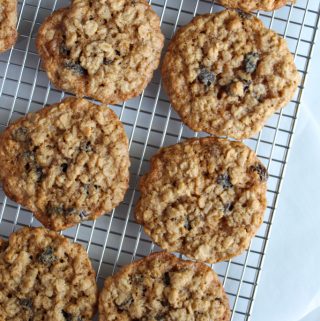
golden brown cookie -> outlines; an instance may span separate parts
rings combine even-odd
[[[230,321],[230,313],[228,299],[214,271],[204,264],[181,260],[171,254],[164,252],[160,252],[148,256],[125,267],[112,277],[107,279],[99,298],[99,321],[109,321],[113,320],[122,321],[138,320],[145,321],[213,321]]]
[[[285,4],[290,4],[295,3],[295,0],[218,0],[219,3],[226,7],[230,8],[239,9],[248,12],[256,10],[272,11],[280,8],[281,7],[287,5]]]
[[[7,321],[45,320],[50,321],[91,321],[95,313],[98,296],[95,278],[95,273],[86,252],[82,246],[78,244],[71,243],[64,237],[54,232],[41,228],[24,228],[10,235],[7,248],[0,256],[0,319]]]
[[[145,232],[161,247],[171,252],[178,252],[200,261],[214,263],[228,259],[240,254],[248,247],[250,241],[263,221],[263,217],[266,206],[266,197],[268,172],[253,151],[242,143],[210,137],[198,139],[189,139],[184,142],[161,149],[157,154],[152,157],[150,171],[141,178],[140,185],[141,196],[136,208],[136,218],[139,224],[143,225]]]
[[[17,22],[17,0],[0,0],[0,53],[5,51],[9,49],[16,42],[17,36],[16,24]]]
[[[4,190],[7,195],[33,212],[37,219],[47,227],[54,230],[61,230],[86,220],[92,220],[116,207],[122,200],[128,187],[129,169],[128,141],[122,124],[113,111],[108,107],[95,105],[84,99],[68,98],[61,102],[45,108],[35,113],[31,113],[9,126],[0,136],[0,165],[1,169],[0,176]]]
[[[209,14],[197,17],[188,25],[179,30],[171,42],[163,63],[162,70],[164,85],[173,106],[186,124],[195,131],[204,131],[212,134],[242,139],[250,137],[259,131],[270,116],[290,101],[298,85],[299,77],[293,58],[288,48],[285,40],[272,31],[264,27],[262,22],[256,17],[231,10],[227,10],[214,14]]]
[[[88,96],[106,103],[118,103],[139,95],[151,80],[154,71],[158,66],[164,39],[160,29],[160,21],[157,15],[146,1],[116,0],[98,0],[94,1],[84,0],[74,0],[69,9],[58,10],[44,22],[39,31],[37,39],[37,47],[50,80],[57,87],[80,96]]]

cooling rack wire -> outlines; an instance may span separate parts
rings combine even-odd
[[[229,297],[233,321],[250,320],[251,313],[270,232],[280,193],[293,135],[305,84],[319,21],[320,9],[320,0],[298,0],[295,5],[289,5],[272,13],[260,12],[256,13],[266,26],[273,29],[286,39],[302,77],[301,82],[294,98],[285,108],[274,115],[259,134],[244,142],[255,151],[268,169],[270,176],[268,183],[268,205],[263,224],[247,250],[244,254],[229,261],[216,264],[213,267],[218,274]],[[86,248],[97,274],[97,282],[101,288],[105,278],[115,272],[122,266],[160,249],[153,244],[133,218],[133,210],[139,194],[138,187],[138,178],[147,171],[150,157],[161,147],[176,143],[188,137],[206,136],[202,133],[196,134],[182,124],[178,116],[172,109],[162,88],[160,75],[158,70],[151,83],[139,97],[112,107],[124,124],[128,135],[131,161],[131,172],[130,187],[122,204],[111,213],[92,222],[85,222],[62,233],[67,237],[82,244]],[[19,9],[18,24],[19,38],[14,48],[0,56],[0,131],[3,131],[10,122],[26,114],[62,99],[66,95],[51,86],[45,73],[42,68],[35,46],[35,39],[40,23],[56,9],[67,6],[70,1],[64,0],[19,0]],[[166,37],[166,45],[179,27],[189,22],[195,15],[223,10],[214,1],[184,0],[151,0],[151,4],[160,17],[162,30]],[[32,214],[6,197],[0,186],[0,236],[6,238],[14,231],[24,226],[40,226]]]

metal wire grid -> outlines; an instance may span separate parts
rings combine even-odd
[[[82,244],[86,249],[97,272],[97,279],[99,286],[103,285],[103,280],[124,265],[159,249],[153,244],[133,218],[133,210],[139,194],[138,187],[139,177],[148,170],[149,158],[161,147],[176,143],[183,139],[197,135],[181,123],[179,118],[170,105],[162,89],[160,76],[158,71],[149,86],[139,97],[113,107],[125,126],[129,139],[131,165],[131,183],[123,203],[111,213],[92,222],[87,222],[63,232],[64,235]],[[304,86],[319,22],[320,0],[298,0],[296,4],[271,13],[259,12],[257,14],[269,28],[273,29],[286,38],[302,77],[300,86],[294,98],[285,109],[275,114],[257,136],[246,141],[247,145],[254,149],[266,166],[270,174],[268,185],[268,206],[263,224],[247,250],[244,254],[229,261],[216,264],[214,268],[221,280],[229,297],[232,310],[232,320],[249,320],[273,218],[276,208]],[[68,5],[68,0],[19,0],[18,41],[13,49],[0,56],[0,131],[4,130],[8,123],[30,112],[62,99],[65,94],[52,87],[40,65],[40,61],[35,48],[35,39],[38,29],[44,18],[57,9]],[[161,26],[168,42],[178,28],[188,22],[197,14],[219,11],[223,9],[212,1],[186,0],[154,0],[150,3],[161,18]],[[40,226],[32,214],[6,197],[0,187],[0,236],[7,238],[11,232],[23,226]]]

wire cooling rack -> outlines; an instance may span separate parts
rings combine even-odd
[[[301,83],[293,100],[282,110],[274,115],[259,134],[246,142],[258,155],[267,167],[270,174],[268,185],[268,205],[263,224],[247,250],[244,254],[229,261],[216,264],[214,268],[221,280],[229,297],[232,311],[232,320],[249,320],[273,218],[276,209],[293,133],[305,83],[319,20],[320,0],[298,0],[294,6],[287,6],[273,13],[258,12],[257,14],[267,26],[286,38],[301,75]],[[82,244],[87,250],[97,274],[97,283],[102,286],[103,280],[124,265],[153,251],[159,250],[144,233],[142,228],[134,221],[133,214],[135,204],[139,196],[138,185],[139,177],[148,170],[149,159],[160,147],[176,143],[188,137],[197,135],[182,124],[179,118],[170,105],[162,89],[160,76],[158,71],[149,86],[140,96],[121,105],[112,106],[124,124],[129,138],[131,162],[131,180],[130,187],[122,204],[111,213],[93,222],[87,222],[63,232],[65,236]],[[18,24],[19,38],[14,48],[0,55],[0,132],[11,122],[31,111],[35,111],[46,105],[60,100],[66,95],[51,86],[45,73],[42,69],[35,47],[35,40],[38,28],[43,21],[52,11],[69,4],[68,0],[19,0],[19,15]],[[166,44],[178,28],[191,20],[195,15],[218,11],[223,9],[212,1],[182,0],[151,0],[151,4],[160,17],[162,30],[166,36]],[[0,236],[6,238],[14,231],[25,225],[40,226],[32,214],[6,197],[0,187]]]

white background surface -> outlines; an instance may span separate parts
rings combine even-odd
[[[288,164],[276,213],[274,219],[269,242],[253,309],[252,321],[320,321],[320,202],[320,38],[318,33],[316,44],[303,97]]]

